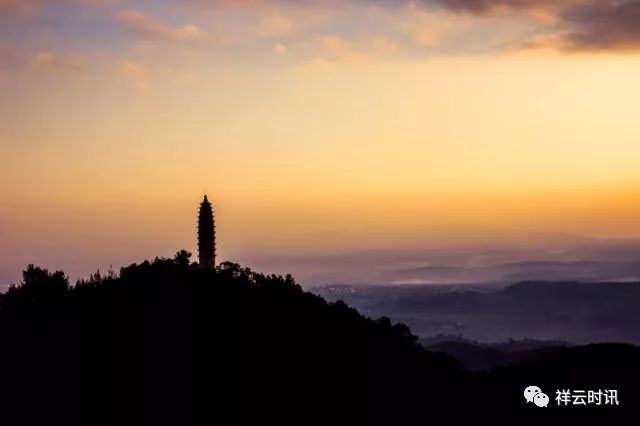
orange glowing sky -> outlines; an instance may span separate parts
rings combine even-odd
[[[331,1],[99,0],[0,0],[0,284],[16,281],[27,262],[66,270],[73,278],[157,255],[168,256],[182,247],[195,251],[195,216],[203,191],[214,200],[218,222],[220,257],[269,269],[269,255],[281,256],[276,273],[300,267],[291,253],[311,256],[372,250],[429,250],[438,247],[518,245],[539,234],[542,249],[551,248],[556,234],[603,239],[640,239],[640,129],[637,102],[640,97],[640,29],[631,20],[640,16],[640,2],[599,0],[530,1],[519,0]]]

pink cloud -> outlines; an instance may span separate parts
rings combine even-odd
[[[88,71],[89,60],[85,55],[58,53],[44,50],[33,52],[24,52],[17,49],[11,45],[0,43],[0,74],[1,78],[5,83],[14,77],[22,74],[35,73],[65,73],[77,75],[84,75]]]
[[[137,10],[122,10],[117,15],[119,22],[124,25],[127,29],[137,34],[148,38],[170,40],[196,40],[204,38],[204,33],[197,26],[189,24],[179,27],[173,27],[166,25],[160,23],[153,18]]]
[[[288,49],[285,45],[280,43],[276,43],[272,48],[273,51],[276,55],[281,56],[285,55],[287,53]]]

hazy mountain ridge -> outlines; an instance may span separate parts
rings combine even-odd
[[[372,317],[385,316],[407,323],[415,333],[424,338],[446,333],[484,342],[497,342],[513,339],[561,340],[576,344],[606,341],[616,341],[634,343],[640,342],[640,331],[636,326],[640,321],[640,283],[596,283],[527,281],[504,287],[484,288],[480,286],[377,286],[365,287],[347,286],[321,287],[313,290],[330,300],[343,300]]]
[[[546,354],[554,353],[562,350],[568,346],[566,342],[558,341],[540,341],[528,339],[516,340],[509,340],[504,342],[491,344],[473,341],[449,335],[442,335],[426,339],[421,339],[421,343],[429,350],[445,353],[461,361],[469,370],[490,370],[532,358],[537,358],[542,350]]]

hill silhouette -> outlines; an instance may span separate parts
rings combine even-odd
[[[0,323],[3,418],[14,416],[20,421],[6,424],[137,424],[243,424],[250,421],[289,423],[376,424],[406,424],[425,419],[439,411],[455,413],[461,409],[492,408],[503,410],[526,407],[522,399],[523,388],[534,383],[547,388],[552,399],[555,387],[606,386],[619,389],[623,403],[637,397],[639,349],[630,345],[609,345],[562,348],[500,367],[489,373],[468,372],[453,356],[426,350],[406,326],[364,317],[342,302],[329,303],[320,297],[303,291],[291,276],[262,275],[232,263],[224,263],[213,269],[190,264],[190,254],[182,250],[172,259],[157,259],[122,268],[119,274],[95,275],[71,287],[64,274],[30,266],[24,272],[23,281],[0,297]]]
[[[350,416],[354,421],[379,420],[389,415],[398,417],[397,407],[422,407],[425,398],[439,398],[467,377],[460,363],[444,354],[434,354],[423,349],[405,325],[392,325],[388,319],[370,320],[341,302],[331,304],[301,289],[291,277],[267,276],[228,262],[213,270],[189,264],[189,253],[179,252],[174,259],[160,259],[124,267],[118,275],[96,275],[71,287],[63,274],[29,266],[20,285],[10,289],[1,299],[0,330],[3,349],[0,354],[4,382],[2,399],[21,414],[63,419],[66,423],[115,424],[188,424],[197,417],[214,419],[231,412],[237,419],[254,415],[296,418],[299,413],[316,416]],[[41,410],[31,409],[36,401]]]

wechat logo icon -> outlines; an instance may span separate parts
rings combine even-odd
[[[545,394],[542,391],[538,386],[528,386],[524,391],[524,396],[527,403],[533,402],[537,407],[546,407],[549,403],[549,397]]]

